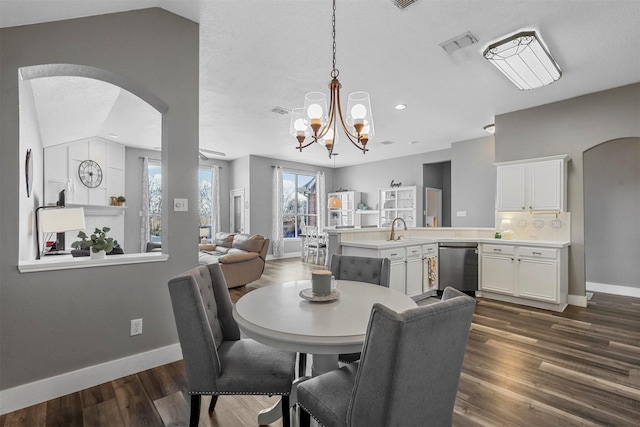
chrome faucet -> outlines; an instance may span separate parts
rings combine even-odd
[[[397,220],[401,220],[404,225],[404,229],[405,231],[407,230],[407,226],[405,221],[404,219],[400,217],[396,217],[392,222],[392,223],[389,241],[390,239],[391,241],[395,240],[395,224]],[[398,238],[399,239],[401,236],[398,237]]]

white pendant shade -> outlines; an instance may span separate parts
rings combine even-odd
[[[535,31],[524,31],[492,44],[484,52],[484,57],[504,74],[521,90],[528,90],[548,85],[558,80],[562,74],[557,64],[540,40]]]

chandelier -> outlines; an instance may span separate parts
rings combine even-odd
[[[338,137],[337,127],[339,122],[347,137],[351,143],[365,154],[368,150],[366,146],[368,142],[374,135],[374,128],[369,94],[365,92],[354,92],[348,96],[346,121],[343,115],[340,99],[340,93],[341,85],[338,79],[339,72],[336,66],[336,33],[335,29],[336,1],[333,0],[332,28],[333,50],[333,68],[331,72],[331,80],[329,85],[330,93],[329,106],[325,94],[320,92],[312,92],[305,94],[304,108],[296,108],[291,111],[290,134],[297,138],[298,144],[296,148],[300,151],[314,143],[324,144],[328,151],[331,159]]]

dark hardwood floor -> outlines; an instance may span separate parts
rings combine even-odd
[[[596,293],[586,308],[570,306],[561,314],[479,298],[468,343],[454,414],[454,426],[640,426],[640,299]],[[0,419],[0,427],[19,426],[171,426],[187,425],[189,408],[183,362],[176,362],[4,415]],[[206,415],[208,400],[204,401],[200,425],[230,427],[256,425],[256,412],[274,403],[276,398],[245,396],[221,396],[212,419]],[[255,288],[276,282],[310,277],[309,271],[318,267],[296,259],[269,261],[261,279],[243,288],[230,290],[233,301]]]

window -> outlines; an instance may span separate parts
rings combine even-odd
[[[283,236],[286,238],[297,238],[301,233],[306,225],[317,226],[317,208],[316,179],[315,175],[301,174],[284,171],[282,175],[283,183]]]
[[[149,207],[148,211],[149,235],[149,240],[152,242],[161,242],[161,231],[162,223],[161,218],[162,208],[161,165],[156,162],[149,161],[148,168],[148,189]]]
[[[209,167],[199,168],[198,197],[199,227],[202,232],[204,228],[208,228],[208,233],[207,238],[211,238],[213,232],[212,228],[213,216],[213,170]],[[201,234],[199,237],[206,237]]]

